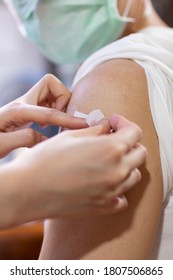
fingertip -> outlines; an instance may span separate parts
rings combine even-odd
[[[116,211],[120,211],[125,210],[128,206],[128,202],[125,196],[117,196],[113,198],[115,199],[114,200],[115,206],[114,206],[116,210]]]
[[[111,128],[110,125],[109,120],[105,118],[104,118],[100,120],[97,125],[100,126],[101,126],[101,128],[105,130],[106,133],[110,133]]]
[[[120,119],[121,118],[123,117],[117,114],[112,114],[109,118],[110,121],[114,121],[116,124]]]
[[[114,114],[110,116],[109,119],[110,124],[113,128],[117,126],[119,122],[123,117],[117,114]]]
[[[137,182],[141,181],[142,177],[140,170],[136,168],[135,170],[134,170]]]
[[[118,131],[117,130],[125,128],[130,127],[135,130],[139,132],[138,133],[140,136],[142,133],[142,132],[138,125],[133,122],[132,122],[129,120],[120,115],[116,114],[112,114],[110,118],[109,117],[110,125],[114,131]]]

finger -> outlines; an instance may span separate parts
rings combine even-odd
[[[142,131],[139,126],[123,117],[119,115],[115,115],[115,114],[110,117],[110,125],[112,129],[116,132],[120,133],[124,131],[125,130],[130,129],[134,131],[134,136],[135,134],[139,142],[141,140],[142,136]]]
[[[116,213],[120,212],[124,210],[128,207],[128,202],[126,197],[124,196],[117,196],[119,197],[115,197],[114,214],[115,213]]]
[[[128,120],[122,116],[120,115],[115,114],[113,115],[109,118],[110,124],[110,125],[114,131],[117,131],[121,129],[127,128],[132,126],[135,127],[141,134],[141,129],[134,123]]]
[[[128,203],[127,198],[123,195],[121,196],[116,196],[112,197],[110,201],[106,202],[105,205],[104,205],[99,208],[98,206],[97,209],[95,212],[99,215],[107,215],[114,214],[120,212],[124,210],[128,207]]]
[[[62,110],[67,104],[71,96],[71,94],[69,91],[62,82],[53,75],[51,74],[47,74],[26,94],[20,99],[24,100],[27,103],[34,105],[40,104],[44,103],[47,98],[51,96],[55,100],[55,105],[56,109]]]
[[[123,194],[128,191],[141,180],[141,173],[136,167],[130,174],[128,178],[121,184],[117,187],[115,191],[115,195],[118,195]]]
[[[101,120],[103,121],[100,121],[98,125],[83,129],[72,131],[68,131],[67,134],[68,132],[71,136],[76,137],[86,137],[97,136],[106,134],[110,133],[110,128],[109,121],[105,119]]]
[[[128,168],[130,172],[129,173],[136,168],[140,167],[141,165],[145,163],[147,155],[147,151],[145,147],[141,145],[138,145],[137,148],[134,149],[125,156],[121,163],[121,164],[125,169],[126,167]]]
[[[85,119],[72,116],[68,114],[55,109],[37,106],[26,104],[21,103],[20,106],[17,107],[15,112],[13,112],[14,114],[14,119],[18,117],[19,120],[25,124],[32,122],[34,122],[38,123],[43,126],[48,125],[62,126],[63,127],[73,129],[77,129],[81,128],[88,127],[88,126]]]
[[[12,151],[13,150],[22,147],[27,147],[29,148],[40,142],[41,142],[47,139],[47,137],[41,134],[30,128],[25,129],[12,132],[5,133],[1,133],[0,136],[1,145],[0,146],[0,156],[2,157],[6,155]]]
[[[136,146],[138,142],[139,142],[141,138],[141,134],[139,130],[136,127],[132,125],[132,126],[127,127],[119,130],[115,133],[111,134],[111,137],[115,147],[115,151],[118,150],[119,150],[122,155],[126,153]]]
[[[119,186],[125,182],[129,177],[131,173],[134,169],[138,168],[143,164],[145,163],[146,157],[147,155],[146,148],[141,145],[138,145],[138,147],[130,151],[130,152],[123,156],[118,150],[118,153],[115,146],[115,152],[113,148],[112,149],[112,154],[111,154],[113,158],[114,168],[109,168],[110,173],[109,174],[109,186],[110,190],[115,192],[118,185],[118,189],[119,191]],[[137,179],[138,181],[138,177],[136,178],[134,177],[139,175],[138,174],[134,175],[135,174],[131,174],[133,175],[131,179]],[[128,186],[125,185],[127,188]],[[127,183],[128,184],[128,180]]]
[[[67,94],[65,94],[59,97],[58,98],[55,103],[54,109],[55,107],[57,110],[64,111],[66,108],[68,104],[70,98],[69,97]]]

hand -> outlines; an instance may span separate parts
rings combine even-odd
[[[23,184],[28,192],[28,200],[32,195],[40,199],[36,201],[36,210],[33,206],[34,213],[41,213],[38,218],[52,218],[68,216],[81,216],[90,214],[94,215],[115,213],[125,208],[127,204],[125,197],[121,196],[117,199],[117,194],[130,188],[132,185],[140,180],[140,172],[133,174],[134,170],[144,163],[146,156],[146,149],[142,146],[137,144],[141,138],[141,131],[137,126],[120,117],[113,116],[110,120],[111,126],[117,132],[110,135],[104,135],[110,132],[109,122],[104,120],[97,126],[75,131],[66,131],[36,146],[29,151],[24,153],[13,161],[14,165],[23,177]],[[45,211],[44,215],[41,211]],[[129,179],[125,182],[128,177]]]
[[[25,128],[33,122],[39,123],[42,126],[50,125],[61,126],[74,129],[88,127],[84,119],[76,118],[62,112],[66,107],[69,101],[71,95],[67,88],[55,77],[51,74],[47,75],[41,80],[29,91],[26,94],[14,101],[1,108],[0,109],[0,157],[4,156],[14,149],[21,147],[31,147],[36,144],[46,139],[47,138],[43,135],[30,128]]]
[[[119,196],[125,193],[129,190],[136,184],[140,181],[141,177],[141,174],[139,170],[137,164],[135,167],[135,163],[137,159],[140,160],[138,152],[138,150],[144,149],[144,150],[146,154],[146,150],[143,146],[136,142],[136,145],[131,149],[129,149],[122,159],[122,171],[124,172],[127,167],[130,168],[131,166],[131,171],[127,177],[116,189],[115,194]],[[110,121],[110,125],[113,131],[122,138],[122,133],[127,133],[127,129],[132,128],[132,127],[138,131],[142,137],[142,132],[138,126],[119,115],[112,115],[109,120]],[[126,145],[128,145],[128,141],[134,141],[133,139],[128,137],[126,140]],[[126,200],[125,196],[123,196],[124,204],[128,204],[127,200]],[[124,145],[122,140],[122,145]],[[134,165],[134,170],[133,168]]]

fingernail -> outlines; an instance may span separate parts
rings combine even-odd
[[[117,196],[113,198],[115,199],[114,200],[115,204],[119,204],[123,202],[123,199],[121,197]]]
[[[135,168],[134,170],[135,176],[136,176],[138,181],[140,181],[142,177],[141,172],[140,173],[139,169]]]

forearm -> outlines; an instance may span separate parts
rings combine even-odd
[[[48,215],[48,210],[45,205],[46,201],[44,201],[44,197],[47,197],[41,191],[40,187],[34,184],[34,175],[30,172],[29,168],[21,168],[21,166],[16,165],[15,162],[12,162],[1,166],[0,172],[0,229],[3,229],[19,225],[28,222],[44,218]],[[47,210],[47,215],[45,214]]]

